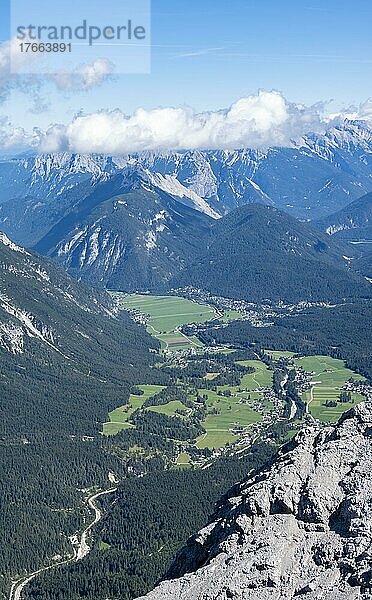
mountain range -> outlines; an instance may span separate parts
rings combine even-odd
[[[370,185],[371,131],[360,123],[345,123],[344,127],[331,130],[323,137],[309,136],[297,147],[269,149],[266,153],[249,150],[230,152],[192,152],[120,157],[48,155],[0,163],[0,191],[3,195],[0,210],[2,225],[17,243],[32,245],[40,253],[56,259],[76,278],[113,290],[165,292],[175,288],[192,286],[229,297],[254,300],[325,301],[369,295],[369,289],[361,276],[369,273],[365,248],[352,246],[339,235],[353,224],[352,230],[368,225],[368,194],[337,214],[318,219],[309,225],[290,214],[301,216],[304,201],[310,202],[311,214],[329,211],[337,201],[338,207]],[[328,169],[338,171],[332,182],[317,188]],[[336,187],[341,176],[355,178],[354,187]],[[290,207],[280,193],[283,185],[294,200]],[[311,180],[313,187],[311,193],[303,189]]]
[[[112,289],[124,289],[128,291],[153,289],[158,288],[198,255],[200,246],[208,234],[213,217],[197,210],[178,197],[167,192],[151,182],[146,174],[135,169],[129,168],[94,189],[91,195],[81,201],[67,216],[60,220],[36,246],[37,251],[57,259],[74,275]]]
[[[185,204],[178,198],[150,183],[147,177],[135,171],[122,182],[122,173],[100,187],[93,196],[84,200],[52,229],[36,246],[37,251],[57,259],[75,277],[115,290],[163,293],[172,289],[190,286],[228,297],[261,301],[265,299],[293,301],[308,300],[331,300],[369,295],[369,285],[350,269],[350,261],[345,244],[336,243],[331,237],[275,208],[259,204],[249,204],[234,210],[220,219],[215,219]]]
[[[358,372],[370,373],[368,342],[370,251],[372,180],[372,132],[363,122],[346,122],[322,135],[309,135],[285,149],[151,153],[120,157],[55,154],[24,157],[0,161],[0,264],[0,343],[1,449],[0,516],[3,543],[0,549],[0,593],[4,598],[10,578],[22,577],[67,555],[74,561],[68,536],[88,523],[87,494],[143,479],[149,467],[156,478],[188,448],[213,460],[217,456],[184,437],[176,438],[171,427],[183,428],[188,420],[202,434],[200,419],[219,412],[198,405],[196,422],[187,395],[195,374],[208,392],[220,385],[199,367],[204,355],[190,354],[190,365],[176,354],[174,363],[157,354],[160,344],[114,304],[105,289],[158,294],[181,294],[184,287],[192,298],[204,291],[216,296],[267,304],[307,302],[299,307],[266,307],[271,320],[258,326],[246,318],[223,324],[218,320],[200,326],[201,342],[234,346],[243,357],[255,358],[266,348],[335,355],[348,359]],[[177,556],[163,583],[146,599],[261,600],[292,598],[367,599],[371,584],[370,528],[371,406],[364,403],[342,418],[336,428],[305,427],[261,472],[251,472],[220,501],[214,516]],[[186,403],[173,416],[134,409],[147,384],[167,386],[166,399],[177,393],[178,381],[186,381]],[[100,434],[114,408],[119,420],[133,408],[132,423],[111,438]],[[230,356],[218,353],[219,366],[205,365],[223,378],[241,373],[243,364],[229,373]],[[275,394],[292,375],[284,357],[272,374]],[[134,557],[149,560],[140,543],[147,532],[140,522]],[[91,549],[100,567],[108,544]],[[275,436],[269,432],[267,455],[272,460]],[[285,417],[278,416],[278,426],[286,436]],[[83,562],[76,565],[89,589]],[[226,471],[235,457],[226,453]],[[194,475],[198,469],[184,469],[181,474]],[[158,451],[168,445],[169,456]],[[140,500],[136,509],[146,513]],[[142,586],[134,594],[147,593]],[[160,485],[160,504],[165,503]]]
[[[0,161],[0,228],[17,242],[29,246],[36,244],[43,236],[85,198],[91,197],[97,187],[113,178],[121,172],[124,180],[127,174],[131,178],[133,168],[145,173],[155,186],[181,199],[186,204],[213,217],[221,216],[244,204],[258,202],[275,206],[303,220],[320,218],[341,209],[355,199],[372,190],[372,131],[364,121],[345,121],[343,125],[331,128],[323,135],[311,134],[285,148],[276,147],[265,150],[245,149],[233,151],[198,151],[146,153],[116,157],[96,155],[56,154],[24,157]]]

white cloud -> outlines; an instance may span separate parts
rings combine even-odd
[[[54,81],[59,89],[68,90],[88,90],[100,85],[110,77],[114,70],[114,65],[107,58],[98,58],[91,63],[82,65],[76,68],[72,73],[63,71],[58,72],[48,77],[53,81]]]
[[[207,56],[224,50],[226,48],[222,47],[218,47],[216,48],[206,48],[198,50],[191,51],[179,53],[174,56],[174,58],[185,58],[194,57]]]
[[[0,118],[0,153],[3,155],[8,153],[13,154],[32,148],[37,148],[40,143],[41,135],[41,131],[36,128],[30,132],[26,131],[23,127],[15,127],[5,115]]]
[[[372,98],[369,98],[368,100],[361,104],[355,116],[355,118],[365,120],[372,124]]]
[[[290,103],[278,91],[261,92],[238,100],[227,110],[197,114],[189,107],[173,108],[159,108],[151,110],[140,108],[131,116],[127,116],[119,110],[111,111],[103,111],[84,116],[79,115],[61,131],[61,125],[53,126],[47,131],[42,143],[43,148],[81,152],[111,153],[115,154],[145,150],[172,149],[263,147],[271,145],[289,145],[292,138],[297,138],[310,131],[320,131],[325,129],[326,123],[323,116],[324,106],[319,105],[308,107]]]
[[[37,54],[29,52],[21,52],[19,42],[18,40],[14,39],[13,40],[4,42],[0,44],[0,82],[4,82],[15,77],[23,67],[37,60]]]
[[[207,149],[232,149],[245,147],[264,148],[271,146],[291,146],[293,140],[298,140],[304,135],[310,132],[320,133],[350,117],[370,120],[372,124],[372,100],[368,100],[352,113],[344,113],[332,116],[326,113],[326,106],[323,102],[312,106],[295,104],[288,101],[277,91],[262,92],[237,100],[229,109],[211,112],[197,113],[188,107],[172,108],[159,108],[151,110],[138,109],[129,117],[119,110],[98,112],[87,115],[77,115],[68,125],[60,124],[51,125],[44,133],[37,129],[30,133],[19,129],[10,139],[16,138],[18,146],[23,135],[26,144],[45,152],[65,151],[83,153],[121,154],[147,150]],[[91,79],[87,76],[87,85],[103,72],[98,69],[93,71]],[[0,143],[4,137],[0,135]]]
[[[359,105],[359,107],[353,106],[346,109],[341,112],[339,112],[328,115],[328,119],[340,119],[359,120],[366,121],[370,125],[372,125],[372,98],[369,98],[364,102]]]
[[[97,58],[91,63],[79,65],[71,72],[60,71],[50,75],[22,74],[23,69],[40,60],[40,53],[22,52],[20,48],[19,40],[14,39],[0,44],[0,101],[5,100],[14,89],[23,92],[34,100],[35,109],[45,106],[45,102],[41,97],[41,91],[46,82],[53,82],[59,90],[74,92],[89,90],[102,84],[111,76],[114,70],[114,64],[106,58]]]

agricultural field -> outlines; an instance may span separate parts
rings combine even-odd
[[[243,375],[239,386],[218,386],[216,391],[203,388],[198,389],[199,395],[207,397],[206,404],[209,413],[201,423],[206,432],[197,438],[196,444],[200,449],[207,448],[212,450],[224,447],[228,443],[239,440],[239,431],[255,423],[261,422],[265,414],[272,410],[272,403],[263,397],[263,388],[270,387],[272,380],[272,373],[260,360],[249,360],[247,361],[239,361],[239,364],[255,368],[254,372]],[[131,395],[128,404],[114,410],[110,413],[108,422],[103,425],[103,435],[114,435],[124,429],[133,427],[129,420],[134,411],[143,407],[145,400],[162,390],[162,386],[143,385],[138,387],[145,393],[141,396]],[[146,407],[146,410],[173,417],[182,413],[191,415],[194,409],[185,407],[183,403],[176,399],[170,400],[167,404]],[[186,464],[189,460],[186,448],[178,464]],[[217,370],[215,373],[208,373],[204,379],[211,382],[218,374]],[[188,398],[192,403],[195,397],[192,393]]]
[[[262,421],[263,415],[273,408],[271,403],[263,400],[262,388],[270,387],[272,383],[272,372],[259,360],[238,361],[238,364],[255,368],[253,373],[244,374],[239,386],[218,386],[218,391],[230,391],[232,395],[226,397],[209,390],[198,390],[201,395],[206,394],[208,398],[207,405],[211,411],[217,411],[217,414],[209,414],[202,424],[207,433],[199,437],[197,442],[198,448],[221,448],[229,442],[237,441],[238,437],[232,433],[231,429],[248,426],[258,422]],[[258,404],[263,408],[258,412]]]
[[[216,378],[219,374],[219,372],[216,372],[212,373],[207,373],[204,378],[209,381],[211,381]]]
[[[234,395],[227,397],[218,395],[216,392],[208,390],[199,390],[200,394],[204,394],[208,396],[207,405],[210,412],[202,423],[206,433],[199,437],[196,444],[200,448],[220,448],[224,446],[229,442],[236,441],[238,437],[232,433],[231,429],[242,427],[246,427],[254,423],[262,420],[262,416],[256,412],[247,404],[241,402],[242,397],[234,394],[235,388],[229,388]],[[219,390],[225,389],[227,386],[221,386]]]
[[[126,294],[118,292],[113,292],[112,295],[118,304],[120,308],[131,311],[136,310],[145,315],[148,315],[147,324],[147,329],[150,334],[160,340],[163,348],[175,350],[186,349],[192,347],[203,346],[196,338],[191,338],[182,334],[178,329],[183,325],[193,323],[201,323],[218,317],[216,311],[212,307],[202,304],[197,303],[187,299],[175,296],[157,296],[133,294]]]
[[[130,395],[128,404],[122,406],[114,410],[109,413],[109,421],[103,424],[103,435],[108,436],[116,435],[116,434],[125,429],[133,427],[128,421],[133,412],[139,408],[141,408],[146,399],[153,396],[162,390],[164,386],[152,385],[143,385],[137,387],[145,393],[142,395]]]
[[[240,386],[241,388],[245,388],[249,390],[252,390],[258,387],[267,387],[272,385],[272,371],[270,371],[264,363],[259,360],[248,360],[244,361],[238,361],[238,363],[244,366],[253,367],[255,370],[255,372],[251,374],[245,374],[242,379]]]
[[[203,347],[203,344],[194,336],[190,337],[185,335],[179,331],[169,332],[170,333],[155,334],[153,330],[149,326],[148,328],[149,333],[158,339],[161,343],[162,350],[163,349],[175,351],[188,349],[193,348]]]
[[[177,465],[185,467],[190,465],[190,456],[185,452],[181,452],[178,457],[177,461]]]
[[[240,312],[233,310],[225,310],[223,315],[221,318],[221,320],[227,322],[233,320],[241,319],[243,316]]]
[[[197,446],[202,449],[207,448],[212,449],[216,449],[223,448],[226,444],[231,443],[237,440],[237,436],[233,434],[227,430],[218,430],[209,428],[204,435],[200,436],[197,441]],[[207,426],[204,424],[205,428]]]
[[[341,414],[353,406],[353,404],[364,400],[362,395],[352,392],[352,403],[337,403],[337,407],[328,407],[324,405],[327,400],[336,401],[338,400],[342,388],[348,379],[363,380],[364,378],[351,370],[346,368],[343,361],[322,355],[305,357],[294,359],[294,363],[298,366],[302,366],[305,371],[312,373],[311,380],[313,384],[310,389],[303,394],[303,398],[308,404],[308,408],[313,417],[324,422],[333,422],[337,421]]]
[[[200,409],[200,403],[195,401],[195,392],[204,399],[207,410],[206,414],[202,414],[200,424],[205,431],[196,440],[180,443],[180,452],[176,464],[181,468],[187,468],[193,461],[191,447],[195,445],[200,449],[218,450],[228,445],[239,441],[242,436],[255,437],[271,422],[282,414],[281,401],[272,390],[273,372],[259,359],[237,361],[236,364],[254,369],[253,373],[243,373],[238,385],[218,385],[213,389],[213,382],[225,369],[224,361],[214,363],[210,372],[205,373],[203,383],[199,378],[197,388],[187,387],[187,406],[176,396],[168,395],[168,403],[143,408],[144,401],[165,388],[154,385],[140,385],[143,395],[131,395],[128,404],[113,410],[103,428],[103,435],[111,436],[125,429],[135,427],[129,422],[132,414],[139,409],[170,417],[179,417],[185,422],[191,422],[196,411]],[[337,401],[344,383],[351,378],[363,380],[363,378],[346,368],[343,361],[324,356],[314,356],[295,358],[292,352],[271,352],[273,358],[287,357],[292,364],[310,373],[311,388],[302,394],[307,403],[309,412],[316,418],[323,422],[334,421],[354,403],[364,399],[359,394],[352,392],[352,403],[339,403],[334,407],[327,407],[323,404],[328,400]],[[157,305],[154,298],[146,297],[148,314],[153,313],[148,324],[149,328],[159,319],[164,327],[172,327],[186,316],[187,307],[195,309],[192,303],[183,300],[179,306],[185,312],[176,314],[175,299],[166,298],[169,312],[167,317],[160,308],[163,302]],[[162,367],[181,369],[187,366],[194,358],[170,353]],[[288,439],[296,433],[298,423],[294,422],[293,427],[288,433]],[[189,318],[202,317],[202,313],[188,312]],[[232,353],[232,348],[219,348],[219,352]],[[198,307],[197,311],[209,311],[208,307]],[[133,301],[137,307],[139,301],[137,296]],[[140,299],[142,310],[145,304]],[[203,351],[199,358],[203,361]],[[168,335],[162,332],[160,336]]]
[[[119,292],[110,292],[121,309],[132,311],[138,311],[147,317],[147,331],[160,341],[163,349],[178,351],[183,349],[203,347],[202,343],[194,336],[190,337],[181,333],[180,328],[184,325],[194,323],[202,323],[209,320],[219,318],[227,322],[241,317],[240,313],[230,310],[224,312],[222,316],[211,306],[176,296],[158,296],[135,294],[127,294]]]

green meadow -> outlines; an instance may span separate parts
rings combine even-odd
[[[197,439],[197,446],[200,448],[220,448],[226,445],[226,443],[238,440],[236,436],[230,430],[239,427],[246,427],[262,419],[261,415],[253,410],[246,404],[240,403],[238,397],[234,396],[228,397],[220,396],[209,390],[199,390],[203,394],[208,394],[208,399],[207,404],[208,408],[211,412],[201,424],[207,432]]]
[[[245,374],[242,379],[241,383],[239,387],[249,389],[247,390],[252,390],[258,387],[267,387],[272,385],[272,371],[270,371],[264,363],[259,360],[248,360],[244,361],[238,361],[238,364],[249,367],[253,367],[255,370],[255,372],[250,374]]]
[[[215,318],[216,314],[214,309],[206,305],[197,303],[177,296],[152,296],[131,294],[121,296],[120,303],[123,308],[132,309],[136,309],[145,314],[150,314],[149,325],[157,334],[164,333],[169,333],[175,330],[176,328],[188,323],[198,323]]]
[[[130,417],[137,409],[141,408],[146,399],[154,395],[163,389],[163,386],[151,385],[143,385],[137,387],[145,393],[142,395],[130,395],[129,403],[113,410],[109,414],[109,421],[103,424],[103,435],[109,436],[115,435],[125,429],[133,427],[133,425],[128,422]]]
[[[157,296],[141,294],[127,294],[119,292],[110,292],[120,308],[126,310],[137,310],[148,316],[147,331],[161,342],[162,348],[176,351],[190,348],[202,347],[203,345],[196,337],[183,335],[179,329],[184,325],[194,323],[200,323],[217,318],[219,314],[213,307],[176,296]],[[223,312],[222,320],[227,321],[242,317],[240,313],[228,310]]]
[[[312,389],[307,391],[303,394],[303,399],[308,403],[309,411],[316,419],[325,422],[333,422],[337,421],[341,414],[353,406],[353,404],[362,401],[363,397],[360,394],[352,393],[352,398],[353,402],[347,403],[337,403],[337,407],[328,407],[324,405],[328,401],[338,401],[342,388],[348,379],[363,380],[364,378],[346,367],[343,361],[327,356],[317,355],[294,359],[295,364],[303,367],[305,371],[312,373],[311,380],[313,384]]]

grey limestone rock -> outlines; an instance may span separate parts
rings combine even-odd
[[[343,415],[337,425],[324,428],[310,427],[300,432],[293,441],[283,447],[272,464],[263,472],[251,475],[244,481],[236,485],[220,503],[211,523],[188,541],[186,547],[179,552],[165,580],[154,590],[140,600],[288,600],[294,598],[301,600],[372,600],[372,403],[362,403]]]

